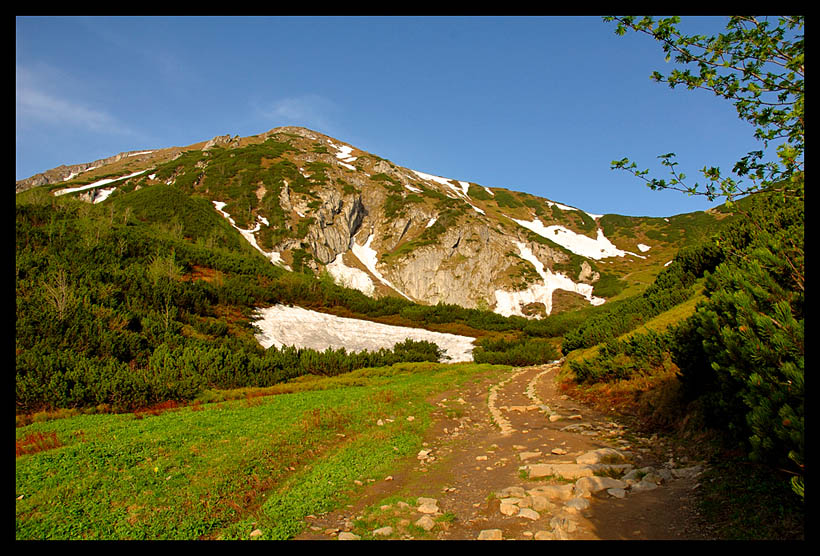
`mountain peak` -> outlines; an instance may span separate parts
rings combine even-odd
[[[569,206],[529,194],[441,176],[404,167],[316,131],[298,126],[283,126],[249,137],[226,134],[190,146],[128,152],[90,163],[59,167],[16,184],[18,192],[40,186],[54,195],[81,195],[84,200],[129,205],[138,190],[144,196],[170,186],[186,196],[208,199],[215,211],[260,254],[283,268],[317,273],[327,271],[336,281],[372,296],[395,295],[422,303],[447,303],[470,307],[487,307],[503,315],[540,316],[579,306],[604,303],[628,285],[622,277],[640,270],[651,280],[686,239],[669,219],[630,218],[613,215],[591,215]]]

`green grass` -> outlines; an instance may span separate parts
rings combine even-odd
[[[422,363],[356,371],[336,378],[301,382],[294,393],[191,406],[137,419],[133,414],[84,415],[33,424],[16,429],[18,442],[30,436],[56,434],[55,448],[16,458],[16,539],[243,539],[255,528],[263,531],[262,539],[287,539],[301,531],[305,515],[327,511],[343,503],[356,487],[353,481],[388,473],[400,459],[418,452],[433,406],[424,400],[435,392],[452,389],[479,373],[500,373],[510,368],[470,364],[446,365]]]

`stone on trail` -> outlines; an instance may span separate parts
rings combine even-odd
[[[542,454],[541,453],[540,451],[531,451],[527,452],[523,452],[519,453],[519,457],[521,461],[538,457]]]
[[[590,502],[586,498],[580,497],[575,497],[566,502],[565,508],[576,511],[580,511],[590,508]]]
[[[519,512],[519,508],[515,504],[502,502],[500,505],[499,510],[503,515],[511,516],[515,515]]]
[[[554,536],[552,532],[543,530],[542,530],[535,532],[534,539],[537,540],[554,540]]]
[[[501,529],[489,529],[480,531],[477,540],[503,540],[503,535]]]
[[[523,487],[517,486],[512,486],[501,490],[496,494],[500,498],[505,498],[512,497],[523,498],[527,496],[527,491]]]
[[[415,522],[415,525],[425,530],[425,531],[429,531],[435,527],[435,521],[428,515],[424,515]]]
[[[594,469],[588,465],[575,464],[571,463],[557,463],[553,464],[546,463],[542,464],[531,464],[525,467],[528,471],[529,478],[539,478],[553,475],[567,479],[577,479],[583,477],[590,477],[594,475]]]
[[[563,485],[544,485],[532,488],[526,492],[532,497],[541,496],[551,499],[568,500],[573,496],[574,489],[574,485],[570,484]]]
[[[373,531],[373,535],[380,536],[388,536],[393,534],[393,528],[389,526],[379,528]]]
[[[536,511],[530,508],[521,508],[518,514],[519,517],[523,517],[534,521],[540,519],[540,514]]]
[[[610,488],[606,490],[608,494],[616,498],[625,498],[626,494],[626,492],[624,488]]]
[[[617,450],[610,448],[601,448],[586,453],[576,458],[576,463],[581,464],[596,464],[600,463],[606,459],[621,461],[625,459],[625,456]]]
[[[631,485],[631,490],[636,492],[639,491],[644,491],[653,490],[659,487],[657,484],[650,481],[642,480],[639,482]]]
[[[534,510],[539,512],[550,511],[554,508],[554,505],[546,496],[534,495],[531,497],[532,503],[532,507]]]
[[[583,477],[577,480],[575,484],[576,492],[585,492],[594,493],[611,488],[626,488],[627,484],[625,481],[607,477],[592,476],[594,477]]]
[[[417,500],[418,504],[417,511],[427,514],[436,514],[439,510],[436,499],[424,497],[419,497]]]
[[[345,532],[340,532],[338,536],[338,540],[359,540],[362,538],[361,537],[357,535],[350,532],[344,531]]]

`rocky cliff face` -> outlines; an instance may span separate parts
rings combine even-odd
[[[308,266],[317,272],[327,270],[338,282],[372,295],[399,295],[425,304],[446,303],[492,309],[505,315],[551,314],[555,292],[571,292],[588,304],[605,302],[595,292],[601,277],[623,275],[630,265],[645,265],[653,261],[648,249],[669,247],[632,228],[619,236],[617,247],[604,235],[601,217],[530,195],[429,174],[400,166],[332,138],[303,128],[285,127],[247,138],[225,135],[189,147],[125,153],[86,164],[62,166],[17,183],[18,192],[45,184],[57,195],[64,184],[67,190],[81,173],[87,189],[79,194],[91,202],[105,202],[108,196],[161,183],[174,184],[195,195],[208,197],[245,237],[275,264],[287,265],[299,250],[309,255]],[[124,179],[113,184],[101,195],[93,176],[111,176],[122,166]]]

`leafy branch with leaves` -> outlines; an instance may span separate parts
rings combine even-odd
[[[653,190],[676,190],[692,195],[704,195],[711,201],[721,196],[731,203],[733,198],[769,190],[781,191],[784,195],[802,194],[804,163],[804,16],[786,16],[778,18],[775,26],[768,17],[734,16],[729,18],[725,32],[714,36],[684,34],[678,27],[680,17],[661,18],[626,16],[607,16],[604,21],[618,23],[615,32],[620,37],[630,30],[650,36],[661,43],[668,62],[672,57],[685,69],[674,69],[666,76],[655,70],[650,78],[673,88],[682,85],[691,90],[698,89],[706,90],[733,103],[740,119],[755,126],[754,136],[763,143],[764,149],[749,152],[736,162],[732,170],[736,179],[714,166],[704,166],[701,170],[706,183],[686,183],[686,175],[676,170],[675,153],[660,154],[661,164],[669,168],[671,176],[668,180],[648,177],[649,170],[639,170],[636,163],[627,158],[612,161],[611,168],[625,170],[642,179]],[[776,143],[777,161],[765,161],[764,156],[772,143]]]

